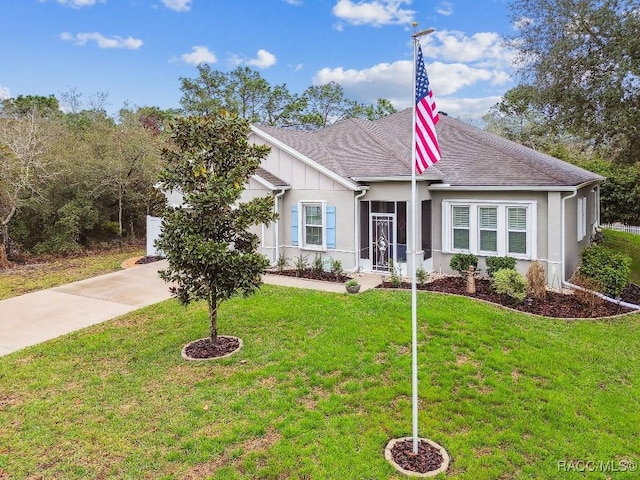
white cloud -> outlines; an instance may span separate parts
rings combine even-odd
[[[303,4],[302,0],[282,0],[286,3],[295,6],[300,6]]]
[[[190,10],[191,6],[191,0],[161,0],[164,6],[169,9],[180,12],[185,12]]]
[[[449,16],[453,14],[453,4],[449,1],[444,0],[446,1],[441,2],[436,9],[436,12],[441,15],[445,16]]]
[[[514,22],[513,27],[516,30],[520,30],[534,23],[534,20],[528,17],[520,17]]]
[[[350,0],[338,0],[332,10],[334,15],[342,20],[354,25],[358,25],[369,24],[375,26],[379,26],[391,24],[407,24],[413,22],[415,11],[403,8],[402,4],[410,4],[411,0],[384,0],[364,1],[354,2]]]
[[[0,85],[0,100],[4,100],[9,98],[11,97],[9,88]]]
[[[248,65],[263,69],[274,65],[277,61],[275,55],[274,55],[266,50],[260,49],[257,53],[257,57],[254,59],[247,60],[247,65]]]
[[[90,32],[80,33],[73,35],[67,32],[60,33],[60,38],[66,41],[70,41],[79,46],[84,46],[90,41],[95,41],[98,47],[103,49],[116,48],[132,49],[133,50],[140,48],[143,44],[142,40],[131,37],[124,38],[119,36],[114,36],[109,38],[97,32]]]
[[[181,55],[181,60],[188,64],[194,65],[198,65],[202,63],[206,63],[211,64],[217,62],[217,58],[215,54],[209,50],[206,46],[194,46],[191,53],[186,53]]]
[[[464,118],[469,117],[474,118],[478,118],[487,113],[489,109],[501,100],[501,96],[486,96],[488,97],[472,98],[466,98],[444,97],[437,98],[437,107],[439,111],[443,111],[452,116],[461,116]]]
[[[443,30],[435,32],[431,35],[424,37],[421,43],[424,57],[456,62],[473,62],[480,66],[492,66],[505,68],[512,64],[515,57],[514,51],[503,45],[501,37],[497,32],[478,32],[469,37],[464,32]]]
[[[58,3],[64,6],[75,8],[89,7],[94,5],[97,3],[105,3],[106,0],[57,0]]]

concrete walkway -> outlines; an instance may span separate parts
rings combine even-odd
[[[166,261],[161,261],[126,269],[105,275],[15,297],[0,301],[0,357],[21,349],[119,316],[135,310],[167,299],[171,297],[167,284],[159,278],[157,272],[166,266]],[[263,283],[285,286],[345,293],[344,284],[301,279],[276,275],[265,275]],[[363,275],[358,278],[362,291],[375,287],[381,283],[381,275]]]

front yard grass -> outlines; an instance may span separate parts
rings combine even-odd
[[[188,363],[179,358],[183,344],[207,335],[206,307],[202,303],[185,308],[171,300],[82,331],[0,358],[0,478],[235,479],[400,479],[382,455],[387,440],[411,434],[410,292],[373,290],[355,296],[266,286],[255,297],[224,302],[220,314],[221,333],[241,336],[245,347],[233,357],[213,362]],[[572,462],[602,462],[601,470],[640,461],[640,314],[604,321],[565,321],[530,317],[468,299],[420,292],[419,297],[420,434],[446,447],[453,460],[446,478],[461,479],[637,478],[638,472],[610,471],[581,472],[558,469]]]
[[[64,284],[119,270],[123,261],[133,257],[144,255],[144,248],[128,246],[117,251],[96,253],[83,256],[63,258],[63,257],[50,261],[24,265],[18,265],[9,270],[0,270],[0,300],[39,290],[55,287]]]

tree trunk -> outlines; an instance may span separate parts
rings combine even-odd
[[[119,186],[118,203],[118,215],[119,233],[119,237],[122,237],[123,233],[123,188]]]
[[[7,251],[8,237],[8,226],[5,224],[0,224],[0,269],[6,268],[8,265]]]
[[[211,345],[215,345],[218,340],[217,317],[218,302],[216,296],[216,288],[213,284],[210,287],[208,303],[209,309],[210,333],[210,341]]]

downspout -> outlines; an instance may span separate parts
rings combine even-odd
[[[286,188],[282,188],[279,193],[274,196],[274,211],[278,216],[278,217],[275,221],[275,235],[274,258],[272,263],[270,266],[272,267],[276,265],[279,257],[279,225],[279,200],[285,193],[287,189]]]
[[[354,219],[355,217],[354,226],[354,256],[355,258],[354,267],[351,269],[344,270],[345,273],[355,273],[359,272],[360,266],[359,262],[360,258],[359,250],[360,248],[360,241],[359,234],[360,230],[359,205],[359,201],[368,191],[369,187],[365,187],[367,188],[363,188],[359,194],[355,196],[354,201]]]
[[[578,189],[577,187],[571,194],[567,196],[562,199],[561,214],[561,223],[562,227],[561,242],[561,285],[563,286],[569,283],[565,280],[566,260],[566,220],[566,201],[577,196]]]
[[[578,186],[573,193],[567,196],[562,199],[561,218],[563,232],[561,236],[561,270],[562,286],[589,292],[607,301],[632,309],[640,310],[640,306],[614,299],[599,292],[588,290],[569,282],[565,278],[565,265],[566,261],[565,246],[565,231],[566,227],[565,220],[566,200],[576,197],[578,192]],[[598,217],[600,208],[598,200]],[[599,223],[599,216],[598,218],[598,225]]]

